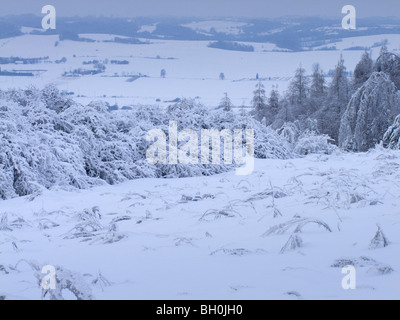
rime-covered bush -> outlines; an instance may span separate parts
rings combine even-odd
[[[33,192],[40,186],[48,188],[54,185],[69,185],[81,188],[94,184],[85,174],[82,158],[82,151],[73,136],[74,129],[71,124],[58,117],[56,111],[48,108],[38,94],[33,95],[29,92],[19,93],[17,100],[12,99],[2,99],[0,103],[0,175],[5,176],[1,181],[0,198],[6,198],[26,195]],[[24,98],[24,103],[20,103],[20,97]],[[26,99],[29,95],[31,98]]]
[[[398,116],[397,116],[393,124],[388,129],[384,135],[383,140],[383,146],[392,149],[400,149],[400,115]]]
[[[292,148],[290,144],[284,139],[274,130],[254,120],[254,124],[250,123],[248,124],[251,129],[252,126],[255,130],[255,157],[262,159],[287,159],[293,157]]]
[[[130,111],[119,110],[110,112],[105,102],[97,101],[85,106],[68,99],[52,85],[42,90],[33,89],[0,91],[0,198],[4,199],[31,194],[42,188],[62,187],[85,188],[95,185],[119,183],[128,180],[146,177],[186,177],[200,175],[211,175],[233,169],[234,165],[224,164],[222,152],[220,165],[210,164],[161,164],[151,165],[146,159],[146,151],[152,143],[146,140],[147,133],[153,129],[161,129],[168,135],[170,121],[177,121],[178,131],[184,129],[193,129],[201,136],[201,129],[233,130],[238,129],[255,129],[255,156],[259,158],[292,158],[291,146],[278,133],[249,117],[237,115],[232,111],[211,111],[192,100],[184,100],[165,109],[152,106],[139,106]],[[246,141],[243,134],[243,148]],[[178,147],[185,143],[179,142]]]
[[[309,132],[313,132],[317,135],[319,134],[318,123],[316,119],[307,118],[303,120],[297,120],[294,122],[295,124],[298,128],[301,133]]]
[[[283,138],[287,143],[289,149],[291,149],[294,155],[303,156],[310,154],[331,154],[335,148],[333,144],[334,141],[327,135],[320,135],[318,131],[318,124],[316,120],[308,118],[300,121],[290,122],[285,123],[277,132],[281,138]]]
[[[327,135],[319,135],[312,131],[307,131],[300,135],[300,136],[294,147],[294,152],[299,155],[318,154],[330,154],[337,148],[332,144],[333,140]]]
[[[198,136],[197,146],[199,155],[201,148],[201,129],[218,129],[224,126],[224,122],[231,122],[233,119],[218,118],[218,116],[211,115],[209,111],[201,104],[192,99],[182,99],[182,101],[168,107],[164,113],[159,113],[161,122],[154,125],[152,129],[159,129],[163,130],[167,138],[167,146],[170,142],[169,138],[169,126],[170,122],[177,122],[178,133],[185,129],[189,129],[194,130]],[[200,158],[198,164],[172,164],[167,154],[168,164],[155,164],[156,169],[155,176],[170,178],[176,177],[207,176],[220,173],[225,172],[233,168],[231,164],[224,164],[224,158],[221,152],[220,160],[220,164],[201,164]],[[186,143],[179,140],[177,147],[179,149]],[[210,148],[213,146],[210,143]]]
[[[295,125],[297,124],[290,122],[286,122],[288,123],[284,123],[282,127],[277,130],[278,134],[286,140],[287,142],[288,143],[292,145],[295,144],[298,139],[300,135],[300,130],[298,126]]]
[[[93,103],[87,106],[83,106],[67,100],[62,104],[63,96],[57,91],[51,93],[57,108],[49,102],[48,88],[42,91],[33,90],[2,92],[0,96],[0,138],[0,197],[4,199],[30,194],[41,187],[50,188],[54,186],[70,186],[78,188],[86,188],[93,185],[108,183],[112,184],[130,179],[155,176],[154,170],[145,160],[145,152],[142,148],[146,132],[152,125],[147,120],[148,126],[140,127],[143,121],[136,120],[134,113],[124,117],[118,113],[110,113],[103,103]]]
[[[232,131],[238,129],[242,130],[243,151],[247,142],[245,133],[246,129],[254,129],[255,138],[255,157],[263,159],[269,158],[280,159],[290,158],[292,155],[288,144],[273,130],[263,125],[251,117],[235,114],[232,110],[228,111],[220,110],[210,111],[202,105],[190,99],[183,99],[182,101],[167,108],[164,123],[154,127],[161,129],[167,134],[169,121],[176,121],[178,126],[178,131],[185,129],[191,129],[197,132],[199,138],[198,145],[198,150],[201,150],[200,143],[201,129],[215,129],[219,131],[226,129]],[[224,164],[224,156],[221,151],[220,165],[210,164],[186,165],[179,164],[170,165],[164,165],[158,164],[156,175],[160,177],[183,177],[201,175],[210,175],[220,173],[232,169],[234,165]],[[221,150],[223,150],[223,146],[224,140],[221,140]],[[178,142],[178,148],[182,146],[183,142]]]
[[[84,276],[77,272],[69,270],[58,265],[55,270],[55,276],[56,284],[54,289],[45,289],[42,287],[42,299],[55,300],[62,300],[71,299],[71,295],[77,300],[93,300],[94,298],[91,285],[87,282]],[[40,268],[35,264],[30,263],[31,267],[34,268],[35,272],[34,274],[37,279],[40,286],[42,285],[43,273],[40,272]]]

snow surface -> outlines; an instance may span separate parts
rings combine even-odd
[[[0,202],[0,295],[8,299],[40,299],[42,294],[38,279],[42,266],[50,264],[58,268],[58,277],[64,281],[71,280],[84,296],[99,299],[398,299],[400,294],[399,226],[400,222],[400,152],[377,148],[367,153],[354,154],[338,152],[331,156],[313,155],[294,160],[257,160],[254,174],[240,178],[231,172],[209,177],[164,180],[156,179],[141,179],[114,186],[104,186],[82,191],[48,190],[29,196]],[[357,290],[343,290],[341,284],[343,277],[341,266],[353,263],[357,272]],[[378,228],[378,224],[390,243],[385,248],[369,249]],[[72,294],[63,289],[64,298],[73,298]]]
[[[33,85],[41,89],[49,84],[56,84],[60,89],[75,93],[74,99],[86,105],[94,100],[102,99],[112,104],[117,103],[120,107],[142,104],[152,104],[169,105],[171,100],[184,97],[198,98],[200,102],[208,106],[217,106],[226,91],[235,106],[250,105],[258,73],[268,94],[275,85],[282,94],[286,89],[300,63],[310,76],[313,63],[319,62],[322,70],[326,72],[334,68],[342,53],[348,70],[354,70],[364,50],[344,50],[356,46],[368,46],[387,39],[389,49],[398,49],[399,35],[386,35],[348,38],[336,44],[338,50],[318,51],[318,47],[309,52],[283,52],[273,43],[246,43],[255,47],[255,52],[228,51],[208,47],[209,41],[149,40],[149,44],[125,44],[102,41],[114,39],[114,35],[81,34],[81,37],[97,40],[93,43],[70,41],[61,41],[55,46],[59,36],[26,35],[0,40],[1,57],[20,56],[25,58],[49,56],[50,63],[46,61],[36,65],[1,65],[2,69],[47,70],[39,73],[34,77],[0,77],[0,89],[17,88],[25,88]],[[105,73],[96,75],[73,78],[62,77],[62,73],[79,68],[92,68],[85,66],[81,62],[95,59],[102,60],[106,59],[129,60],[129,65],[108,65]],[[128,76],[140,74],[147,76],[127,83]],[[64,57],[68,58],[66,64],[55,64],[53,60],[59,60]],[[372,58],[376,59],[379,52],[379,47],[372,49]],[[166,79],[161,79],[160,72],[163,68],[167,71]],[[221,72],[225,73],[225,81],[218,80]],[[112,78],[117,73],[119,78]]]
[[[399,50],[399,46],[400,36],[399,34],[379,34],[381,35],[363,36],[345,38],[340,41],[331,43],[327,46],[335,46],[337,50],[343,50],[350,49],[355,47],[372,48],[374,53],[378,54],[381,46],[379,43],[386,39],[389,41],[387,46],[390,51],[395,51],[395,52]],[[321,46],[315,48],[319,49],[326,46]],[[358,30],[362,30],[360,27]]]

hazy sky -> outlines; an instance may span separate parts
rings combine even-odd
[[[212,17],[243,17],[274,18],[287,15],[307,15],[329,17],[342,16],[341,9],[346,3],[356,6],[358,17],[381,16],[395,16],[400,17],[400,0],[272,0],[0,0],[0,15],[33,13],[32,14],[41,15],[41,9],[43,5],[50,4],[56,6],[57,16],[72,16],[77,15],[82,16],[95,15],[128,17],[141,16],[189,16]]]

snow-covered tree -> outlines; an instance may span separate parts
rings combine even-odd
[[[354,90],[356,90],[362,86],[368,79],[372,73],[373,69],[373,62],[370,55],[371,54],[366,51],[362,55],[361,59],[356,66],[353,75],[353,84]]]
[[[310,81],[306,74],[306,70],[300,66],[296,71],[294,76],[292,80],[289,85],[289,91],[290,101],[292,105],[296,105],[298,109],[296,113],[300,115],[305,113],[304,109],[306,105],[309,94],[309,85]]]
[[[227,112],[231,111],[231,110],[233,106],[231,101],[227,93],[224,93],[224,96],[221,101],[219,107],[223,109],[223,111]]]
[[[310,100],[308,108],[308,116],[319,110],[323,105],[326,99],[326,95],[327,91],[326,82],[323,72],[320,67],[321,66],[317,63],[313,65],[313,71],[310,88]]]
[[[247,115],[247,111],[245,109],[245,104],[243,103],[240,108],[239,113],[240,116],[242,117],[246,117]]]
[[[400,90],[400,57],[393,53],[390,53],[384,45],[381,50],[380,55],[376,61],[374,67],[374,71],[379,72],[384,72],[390,76],[391,81],[395,84],[397,89]]]
[[[338,63],[335,68],[333,78],[329,88],[330,92],[330,99],[334,99],[334,103],[337,104],[338,110],[340,115],[342,115],[346,107],[349,97],[349,83],[345,73],[346,72],[346,68],[344,64],[344,60],[342,55],[341,55]]]
[[[260,121],[265,117],[267,109],[267,104],[264,85],[259,81],[256,86],[256,90],[253,92],[254,94],[252,101],[252,104],[254,108],[254,116],[256,120]]]
[[[328,93],[322,107],[317,111],[316,116],[321,133],[329,135],[337,143],[339,134],[340,120],[345,110],[349,100],[349,83],[345,73],[346,69],[344,65],[344,61],[341,55],[338,64],[336,65],[331,83],[329,84]]]
[[[364,84],[352,97],[341,120],[339,138],[339,146],[345,149],[355,151],[366,151],[381,141],[384,134],[390,124],[392,124],[395,117],[400,111],[400,97],[393,82],[392,82],[387,74],[380,72],[378,73],[373,73],[369,79]]]
[[[400,149],[400,115],[398,115],[395,120],[394,122],[388,129],[384,135],[383,139],[383,143],[384,147],[394,149]]]
[[[268,108],[272,116],[276,116],[279,110],[280,106],[280,100],[279,93],[276,87],[273,86],[268,99]]]
[[[313,65],[313,70],[311,83],[310,88],[310,94],[312,98],[319,98],[325,94],[326,90],[326,83],[324,75],[318,63],[317,63]]]
[[[270,125],[275,129],[278,129],[282,127],[285,123],[293,121],[296,119],[294,115],[293,109],[296,107],[290,103],[290,99],[286,96],[284,96],[280,99],[278,112],[274,118],[274,122]]]

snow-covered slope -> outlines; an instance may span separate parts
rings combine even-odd
[[[233,172],[210,177],[165,180],[155,179],[136,180],[115,186],[104,186],[82,191],[45,190],[32,196],[0,202],[0,296],[6,299],[26,299],[41,298],[42,291],[38,279],[44,275],[39,272],[45,264],[57,267],[57,279],[76,291],[81,298],[144,299],[348,299],[397,299],[400,282],[399,233],[400,215],[399,152],[378,148],[367,153],[355,154],[337,153],[331,156],[315,155],[295,160],[257,160],[254,174],[244,177],[235,176]],[[342,290],[343,265],[354,265],[357,272],[357,290]],[[378,223],[390,243],[387,247],[373,249],[370,244],[378,229]],[[66,289],[59,293],[65,298],[74,298],[73,294]]]

